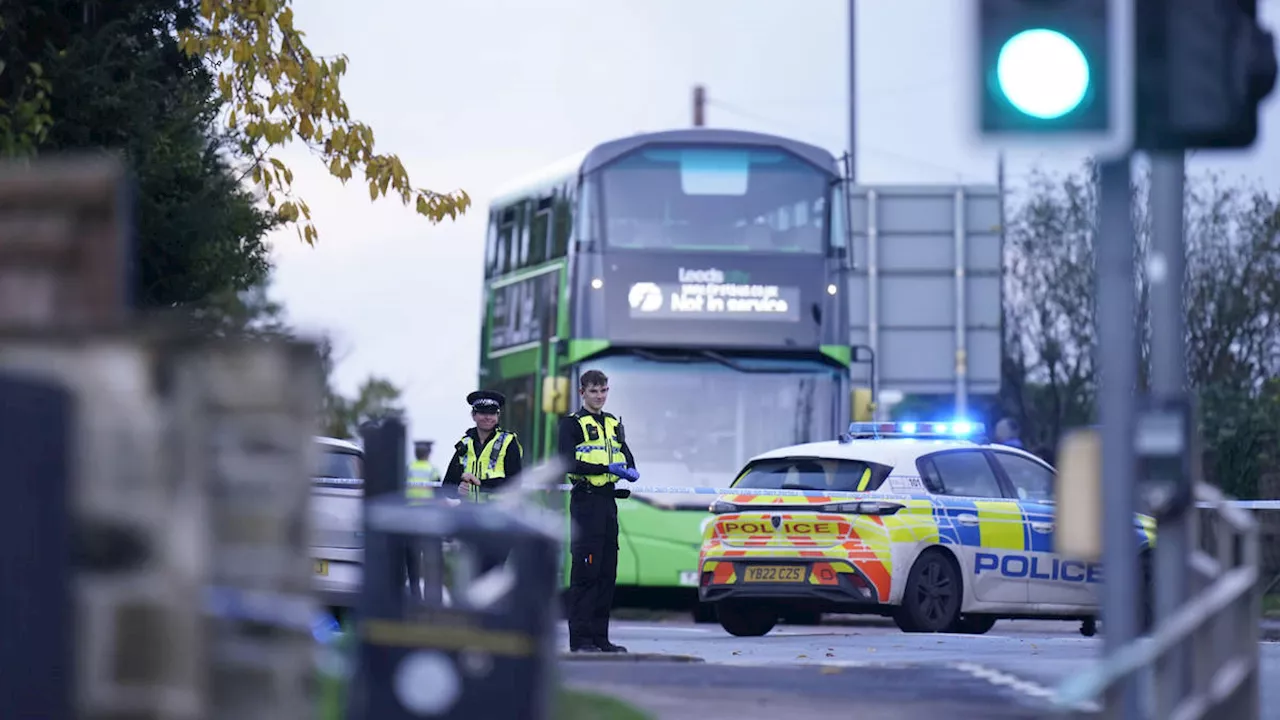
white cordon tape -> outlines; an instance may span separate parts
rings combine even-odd
[[[656,494],[730,495],[757,495],[811,497],[848,497],[875,498],[866,492],[840,491],[824,491],[747,488],[722,488],[675,486],[647,486],[643,485],[633,486],[619,482],[615,486],[635,493]],[[569,483],[539,488],[524,488],[527,492],[550,491],[550,490],[571,491],[574,486]],[[442,487],[444,483],[431,483],[431,487]]]
[[[206,614],[223,619],[246,621],[310,632],[315,619],[316,603],[309,595],[284,594],[267,591],[259,591],[223,586],[206,586],[204,590],[204,607]]]
[[[633,493],[662,494],[725,495],[787,496],[800,497],[855,497],[866,500],[881,498],[889,499],[906,497],[906,493],[890,493],[886,496],[867,492],[841,491],[822,491],[752,488],[720,488],[706,487],[629,485],[618,482],[617,487],[629,490]],[[1239,500],[1225,501],[1220,504],[1251,510],[1280,510],[1280,498],[1266,500]],[[552,490],[569,491],[573,489],[572,484],[562,484],[538,489],[543,491]],[[1199,502],[1198,507],[1208,509],[1215,507],[1217,503]],[[443,482],[430,483],[430,487],[443,487]]]
[[[725,495],[756,495],[806,497],[857,497],[864,498],[877,496],[851,491],[824,491],[748,488],[728,488],[669,486],[632,486],[618,482],[617,486],[635,493],[660,494]],[[1280,499],[1268,499],[1266,500],[1237,500],[1225,501],[1221,504],[1249,510],[1280,510]],[[362,485],[364,480],[356,478],[315,478],[314,483],[321,485]],[[574,486],[570,484],[561,484],[540,489],[549,490],[570,491]],[[442,482],[416,484],[417,487],[443,487]],[[1198,508],[1211,509],[1216,504],[1207,502],[1198,502]]]
[[[323,477],[319,478],[312,478],[313,485],[328,486],[360,486],[364,484],[364,480],[359,478],[342,478]]]

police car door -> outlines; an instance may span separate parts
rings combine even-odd
[[[991,454],[1005,479],[1017,495],[1027,520],[1027,541],[1031,561],[1028,575],[1029,601],[1035,604],[1059,604],[1089,606],[1097,603],[1096,593],[1101,574],[1096,566],[1061,557],[1054,552],[1054,510],[1052,497],[1055,473],[1049,465],[1021,454],[992,449]]]
[[[943,450],[923,457],[917,463],[926,486],[933,492],[940,539],[955,548],[960,559],[963,577],[976,599],[985,602],[1020,604],[1027,602],[1029,561],[1025,551],[1025,534],[1022,513],[1017,501],[1008,496],[991,461],[983,451],[976,449]]]

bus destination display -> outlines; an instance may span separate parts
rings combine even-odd
[[[748,273],[739,271],[726,272],[716,268],[692,269],[679,267],[675,282],[638,281],[629,286],[627,298],[631,317],[637,319],[711,319],[797,322],[800,318],[800,288],[754,281]]]

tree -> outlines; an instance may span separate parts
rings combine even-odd
[[[466,192],[441,193],[414,187],[399,157],[375,152],[373,129],[353,119],[338,87],[349,62],[345,56],[317,59],[304,43],[303,32],[295,27],[291,0],[203,0],[200,4],[201,24],[180,31],[182,46],[189,53],[209,60],[217,72],[217,85],[221,98],[231,106],[227,124],[239,129],[244,155],[252,158],[251,175],[285,222],[296,223],[300,238],[312,245],[318,236],[307,203],[292,193],[293,172],[272,151],[292,141],[299,141],[319,156],[331,174],[345,183],[358,170],[362,171],[372,200],[393,192],[405,203],[433,222],[456,217],[471,204]]]
[[[326,380],[326,386],[322,406],[321,433],[327,436],[342,438],[357,436],[360,424],[368,420],[392,416],[403,416],[405,411],[401,403],[402,390],[388,380],[377,376],[367,377],[357,389],[354,397],[345,397],[332,386],[332,375],[335,364],[334,347],[331,339],[325,337],[320,344],[320,352]]]
[[[1276,199],[1262,189],[1224,184],[1219,176],[1189,178],[1186,203],[1187,280],[1185,286],[1188,378],[1200,397],[1203,429],[1208,450],[1207,472],[1233,494],[1251,495],[1258,476],[1275,466],[1276,447],[1280,445],[1280,390],[1275,379],[1280,373],[1280,211]],[[1094,362],[1093,254],[1097,204],[1094,168],[1058,177],[1035,171],[1014,206],[1006,232],[1005,344],[1003,409],[1021,422],[1028,445],[1054,447],[1063,430],[1093,422],[1096,381]],[[1142,273],[1134,282],[1140,338],[1140,382],[1145,386],[1150,350],[1149,307],[1146,278]],[[1150,231],[1146,205],[1147,175],[1138,176],[1134,189],[1134,222],[1139,268],[1145,268]]]
[[[262,240],[279,218],[259,208],[253,194],[243,188],[232,163],[239,144],[233,134],[219,130],[215,121],[221,109],[212,76],[199,60],[188,57],[179,49],[176,35],[196,22],[195,3],[189,0],[135,0],[129,3],[89,3],[67,0],[33,0],[28,3],[3,3],[0,16],[4,42],[0,52],[5,69],[0,76],[0,97],[10,109],[26,102],[27,112],[11,113],[0,127],[0,143],[10,152],[94,151],[101,148],[123,151],[132,171],[135,232],[135,297],[146,308],[211,311],[209,303],[261,285],[269,273],[269,254]],[[29,109],[37,94],[42,98],[41,120],[32,120]],[[25,74],[12,72],[21,67],[36,68]]]
[[[52,88],[56,81],[46,76],[54,64],[126,83],[129,74],[95,66],[96,55],[86,54],[64,59],[60,53],[83,35],[83,30],[137,30],[126,18],[152,18],[151,35],[115,34],[116,43],[94,46],[104,59],[122,59],[140,48],[162,47],[171,62],[174,39],[190,60],[217,74],[213,89],[219,115],[226,104],[225,123],[247,163],[243,175],[251,177],[278,221],[295,226],[302,239],[311,245],[319,238],[306,203],[292,192],[293,171],[273,153],[292,141],[299,141],[319,156],[330,173],[345,183],[361,170],[373,200],[393,193],[433,223],[462,214],[472,203],[465,190],[445,194],[415,187],[398,156],[376,152],[372,127],[352,119],[339,86],[348,64],[347,57],[318,58],[305,45],[303,32],[295,27],[291,0],[143,0],[127,3],[103,3],[84,0],[31,0],[25,3],[4,3],[0,10],[0,151],[7,156],[29,155],[39,149],[48,131],[59,119],[55,96],[71,97]],[[111,84],[96,83],[99,94],[72,98],[100,105],[117,106]],[[155,104],[170,103],[164,87],[152,85]],[[123,21],[129,28],[114,28],[112,23]]]

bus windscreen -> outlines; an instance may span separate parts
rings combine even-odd
[[[823,254],[828,241],[826,210],[832,190],[830,176],[784,150],[768,149],[706,148],[646,148],[634,152],[601,169],[598,180],[606,245],[612,249],[648,249],[705,252],[779,252],[805,254]]]

